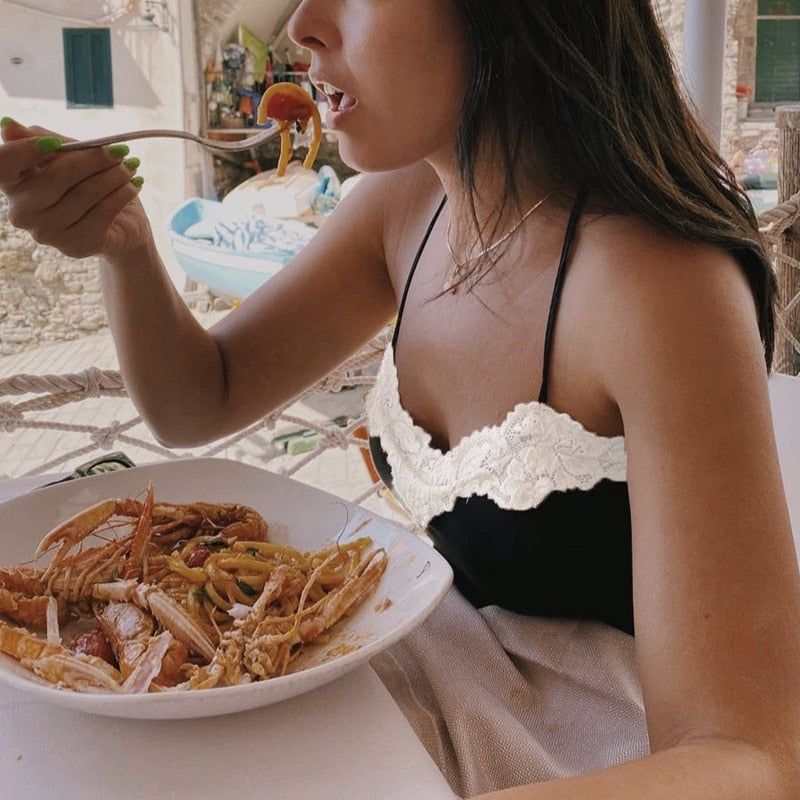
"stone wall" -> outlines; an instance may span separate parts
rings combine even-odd
[[[69,259],[51,248],[37,245],[29,235],[12,227],[7,219],[6,197],[0,193],[0,355],[7,355],[48,342],[75,339],[98,330],[106,324],[101,298],[97,259]]]

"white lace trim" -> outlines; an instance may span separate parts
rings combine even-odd
[[[626,481],[626,458],[623,436],[603,437],[589,431],[568,415],[537,401],[518,404],[499,425],[482,428],[465,437],[446,453],[432,447],[430,434],[416,424],[401,404],[391,343],[386,349],[374,386],[367,400],[370,434],[379,437],[391,468],[395,492],[418,524],[424,526],[438,514],[451,510],[459,497],[486,496],[505,510],[525,510],[536,507],[553,491],[591,488],[603,479]]]

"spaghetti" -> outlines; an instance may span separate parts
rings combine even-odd
[[[258,124],[263,125],[271,118],[282,127],[280,132],[281,142],[281,150],[276,175],[280,177],[285,174],[293,151],[290,130],[293,122],[302,133],[307,131],[309,121],[313,122],[312,138],[303,165],[307,170],[312,167],[320,147],[322,136],[322,125],[320,115],[316,105],[310,95],[298,85],[288,82],[280,82],[272,85],[265,91],[258,106],[257,119]]]

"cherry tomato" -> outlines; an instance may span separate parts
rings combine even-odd
[[[201,567],[212,553],[210,549],[202,546],[198,546],[187,555],[186,560],[186,565],[191,568],[197,567]]]
[[[283,93],[276,93],[273,97],[269,98],[266,111],[268,116],[273,119],[283,121],[295,120],[306,121],[310,119],[312,113],[307,103],[303,102],[302,100]]]
[[[77,654],[85,654],[101,658],[113,666],[117,667],[117,662],[112,649],[107,639],[102,631],[98,628],[90,628],[78,634],[72,643],[71,650]]]

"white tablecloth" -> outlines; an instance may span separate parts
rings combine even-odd
[[[25,694],[0,684],[0,796],[17,800],[101,800],[201,800],[205,798],[250,798],[282,800],[393,800],[453,798],[453,794],[373,670],[366,665],[315,691],[263,709],[224,717],[168,722],[127,720],[85,714],[34,701]]]
[[[255,711],[220,717],[180,721],[140,721],[90,715],[46,704],[0,682],[0,797],[18,800],[107,800],[202,800],[206,798],[257,798],[261,800],[406,800],[451,800],[455,797],[383,684],[369,666],[362,666],[333,682],[301,696]],[[43,478],[0,482],[0,501],[48,481]]]

